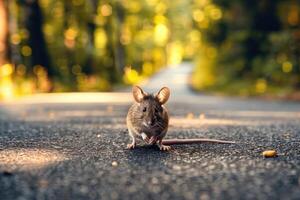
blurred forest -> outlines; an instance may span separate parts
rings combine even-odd
[[[294,95],[296,91],[300,89],[300,1],[294,0],[278,1],[280,0],[234,0],[230,1],[222,0],[214,0],[213,2],[222,12],[222,17],[218,20],[208,24],[205,28],[200,27],[200,31],[205,36],[204,40],[205,44],[196,56],[197,67],[193,79],[193,85],[199,90],[204,89],[242,95],[246,96],[250,95],[271,94],[278,96]],[[200,21],[205,21],[206,17],[202,17]]]
[[[40,92],[85,91],[109,91],[115,86],[125,84],[133,84],[156,72],[166,65],[180,64],[184,59],[195,63],[195,70],[191,79],[192,87],[198,90],[211,90],[242,95],[263,94],[269,92],[286,93],[300,89],[300,26],[300,3],[296,0],[234,0],[230,1],[222,0],[122,0],[0,0],[0,98],[8,98],[18,95]]]

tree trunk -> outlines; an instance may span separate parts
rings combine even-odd
[[[8,62],[8,14],[6,5],[4,0],[1,0],[0,3],[0,28],[1,26],[0,33],[0,67],[4,64]]]
[[[31,64],[32,66],[39,65],[40,65],[46,68],[50,79],[54,77],[55,73],[54,69],[51,65],[50,60],[47,49],[46,43],[42,29],[43,21],[43,17],[41,9],[39,6],[39,1],[37,0],[25,0],[24,3],[24,7],[26,15],[26,22],[25,20],[26,27],[29,33],[29,37],[28,41],[29,45],[32,49]]]
[[[115,73],[110,73],[110,81],[114,82],[118,82],[120,79],[122,73],[125,66],[125,53],[123,45],[120,43],[121,29],[122,24],[123,24],[125,12],[124,10],[118,1],[115,1],[113,5],[112,3],[113,9],[115,11],[111,17],[110,18],[109,26],[107,28],[109,35],[108,34],[110,44],[112,44],[108,46],[108,51],[110,52],[114,62],[114,67]]]
[[[124,10],[121,5],[117,3],[116,6],[116,26],[114,27],[115,29],[116,39],[114,47],[115,53],[115,63],[118,71],[121,72],[122,72],[125,66],[125,59],[124,61],[125,55],[124,48],[122,44],[120,42],[121,32],[120,28],[121,29],[124,19],[124,14],[125,16]]]

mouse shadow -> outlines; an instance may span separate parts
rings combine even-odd
[[[171,160],[173,156],[173,155],[172,151],[162,151],[155,145],[138,145],[140,146],[136,146],[136,148],[132,150],[127,150],[126,154],[125,154],[127,159],[126,159],[128,163],[127,164],[132,167],[145,167],[145,165],[151,164],[155,163],[156,166],[161,166],[165,165],[166,161]]]

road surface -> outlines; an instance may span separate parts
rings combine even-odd
[[[35,95],[0,104],[0,199],[199,199],[300,199],[300,104],[293,102],[273,101],[209,96],[202,94],[195,94],[187,87],[187,80],[192,68],[188,63],[177,67],[170,67],[157,74],[143,85],[149,91],[156,91],[165,84],[172,89],[171,101],[167,105],[171,114],[171,122],[167,138],[208,138],[234,140],[238,144],[211,144],[177,145],[172,152],[160,152],[158,148],[145,145],[140,141],[136,150],[125,150],[126,144],[130,142],[125,125],[126,113],[132,100],[131,93],[79,93]],[[278,151],[279,156],[275,158],[263,158],[261,152],[272,148]]]

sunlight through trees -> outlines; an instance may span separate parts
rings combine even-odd
[[[195,69],[191,82],[193,87],[198,90],[213,90],[242,95],[261,94],[272,91],[287,92],[300,87],[299,46],[299,2],[291,0],[282,2],[278,1],[253,1],[193,0],[184,1],[132,0],[86,0],[8,0],[0,2],[0,24],[2,28],[0,32],[0,60],[1,70],[0,93],[2,98],[11,97],[17,95],[42,92],[79,91],[110,91],[115,85],[134,84],[160,70],[163,66],[179,64],[183,61],[190,61],[195,63]]]

